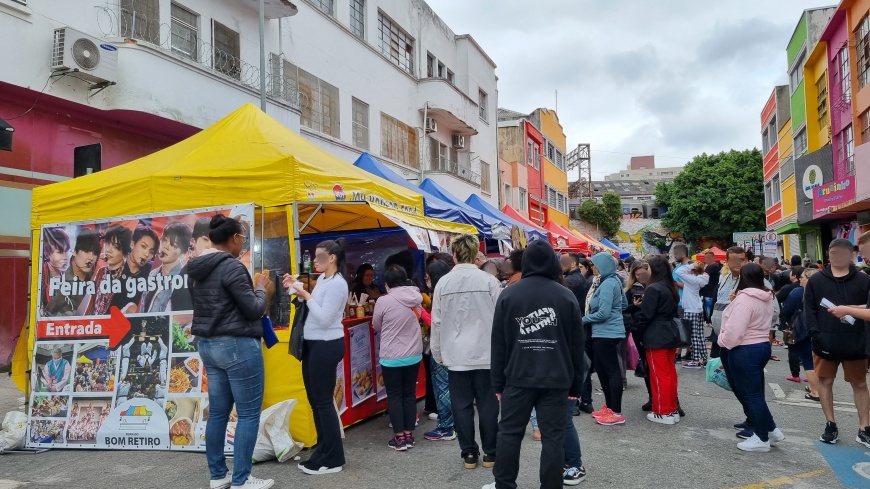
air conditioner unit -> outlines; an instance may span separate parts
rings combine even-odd
[[[118,51],[114,45],[67,27],[55,29],[51,65],[51,71],[67,71],[78,70],[77,77],[93,83],[112,83],[116,82]]]
[[[425,131],[428,135],[430,133],[437,132],[437,125],[436,121],[432,118],[431,117],[427,117],[425,121]]]
[[[453,135],[452,140],[452,144],[454,148],[459,149],[464,149],[465,147],[465,136],[459,135]]]

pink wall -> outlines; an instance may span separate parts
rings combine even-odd
[[[843,92],[842,86],[839,82],[835,82],[834,74],[839,70],[837,55],[842,47],[848,48],[845,44],[848,39],[849,35],[845,11],[838,11],[831,20],[823,35],[823,39],[827,40],[829,106],[834,164],[834,180],[839,181],[845,179],[847,175],[847,164],[845,156],[840,158],[837,144],[841,141],[841,132],[852,124],[852,110],[851,103],[842,104]],[[855,61],[849,60],[850,69],[854,69]],[[851,94],[846,95],[851,99]]]

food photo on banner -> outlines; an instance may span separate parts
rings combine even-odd
[[[209,222],[216,213],[239,220],[249,239],[253,232],[254,208],[252,204],[44,226],[41,230],[37,322],[29,408],[29,445],[39,447],[204,450],[205,425],[208,417],[207,376],[198,352],[197,338],[191,333],[192,303],[187,268],[188,261],[212,246],[208,238]],[[253,259],[249,243],[240,260],[250,270]],[[226,446],[231,450],[235,424],[229,423]]]

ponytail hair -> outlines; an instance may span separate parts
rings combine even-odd
[[[239,234],[245,235],[241,223],[237,220],[228,218],[220,213],[211,218],[209,225],[209,238],[213,244],[226,244],[234,235]]]
[[[346,256],[345,251],[347,243],[343,237],[336,240],[327,240],[319,243],[316,247],[316,249],[324,249],[327,253],[336,257],[336,265],[337,269],[336,273],[343,276],[346,272]]]

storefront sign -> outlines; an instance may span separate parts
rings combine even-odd
[[[82,224],[76,223],[43,226],[41,232],[36,335],[33,354],[27,445],[31,447],[138,449],[205,450],[205,428],[209,414],[207,373],[198,352],[199,339],[191,333],[193,311],[186,265],[209,247],[199,234],[218,213],[240,221],[251,246],[254,220],[254,206],[246,205],[107,219]],[[232,451],[237,416],[234,409],[228,425],[225,448]],[[249,270],[252,259],[250,248],[243,249],[242,262]]]
[[[777,254],[778,235],[773,232],[759,231],[761,232],[739,232],[733,233],[733,240],[736,245],[754,253],[754,254],[775,257]]]
[[[850,176],[843,180],[836,182],[827,183],[817,187],[813,188],[813,214],[814,218],[818,218],[838,211],[838,210],[855,203],[856,189],[854,177]]]
[[[821,186],[822,184],[823,173],[820,167],[816,165],[809,165],[806,169],[803,175],[802,183],[802,187],[807,198],[809,199],[813,199],[813,190],[817,187]]]

